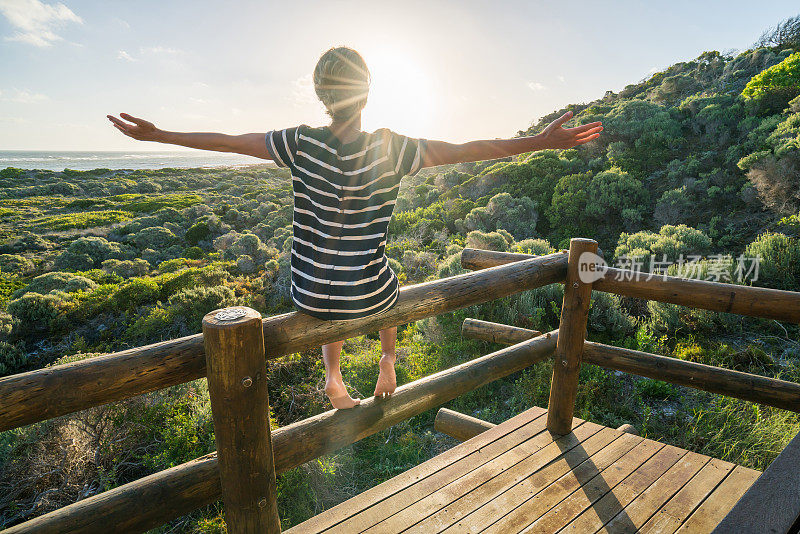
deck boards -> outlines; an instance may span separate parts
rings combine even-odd
[[[454,533],[565,532],[647,532],[651,533],[710,532],[761,473],[750,469],[577,419],[572,434],[554,437],[545,428],[547,411],[534,407],[452,449],[290,529],[286,533]]]

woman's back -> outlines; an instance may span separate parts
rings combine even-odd
[[[384,129],[370,133],[360,132],[353,141],[343,143],[326,127],[316,128],[301,126],[269,132],[266,138],[268,148],[275,162],[291,170],[294,194],[291,296],[296,305],[304,312],[322,319],[353,319],[373,315],[391,307],[397,301],[398,281],[385,256],[386,235],[402,177],[420,170],[422,142]]]

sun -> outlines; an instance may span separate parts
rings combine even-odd
[[[409,53],[402,50],[383,48],[368,48],[361,51],[371,74],[371,80],[368,102],[363,112],[363,128],[367,131],[372,131],[378,128],[386,127],[405,135],[423,137],[428,133],[435,122],[435,100],[437,96],[431,77],[420,60]]]

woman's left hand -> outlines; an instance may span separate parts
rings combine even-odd
[[[563,124],[572,118],[574,112],[568,111],[545,128],[540,134],[546,148],[559,149],[567,149],[597,139],[603,129],[601,121],[595,122],[572,128],[563,128]]]

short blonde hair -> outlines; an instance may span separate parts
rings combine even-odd
[[[360,54],[354,50],[346,47],[336,47],[328,50],[320,58],[314,71],[313,77],[315,92],[325,106],[328,114],[335,120],[348,120],[363,109],[367,102],[370,80],[370,74],[365,62]]]

